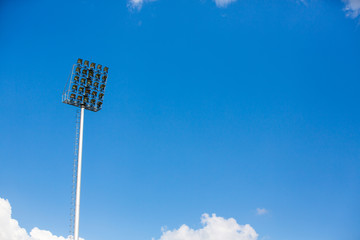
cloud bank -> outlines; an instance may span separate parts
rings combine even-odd
[[[345,3],[345,7],[344,9],[348,17],[355,18],[359,16],[360,14],[360,0],[341,0]]]
[[[12,215],[12,210],[9,201],[4,199],[0,198],[0,239],[3,240],[70,240],[70,238],[59,237],[54,235],[50,232],[45,230],[41,230],[36,227],[31,230],[30,235],[27,233],[25,229],[20,227],[17,220],[13,219],[11,215]]]
[[[257,240],[258,235],[254,229],[249,224],[243,225],[239,225],[234,218],[225,219],[221,217],[217,217],[214,213],[210,216],[207,214],[203,214],[201,220],[203,228],[197,229],[192,229],[184,224],[178,229],[167,231],[163,231],[161,238],[158,240],[238,240]],[[36,227],[31,230],[29,235],[25,229],[20,227],[18,221],[12,218],[12,209],[8,200],[0,198],[0,240],[71,240],[70,235],[68,238],[53,235],[50,231],[42,230]]]
[[[249,224],[243,225],[239,225],[234,218],[225,219],[221,217],[217,217],[214,213],[211,217],[207,214],[203,214],[201,220],[202,226],[204,227],[196,230],[191,228],[184,224],[178,229],[170,231],[164,231],[160,239],[161,240],[255,240],[258,238],[258,234],[256,232]]]

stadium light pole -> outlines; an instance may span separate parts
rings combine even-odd
[[[79,129],[77,125],[75,145],[75,154],[77,157],[77,167],[75,163],[73,168],[78,167],[76,172],[74,168],[74,173],[76,173],[76,181],[73,175],[73,184],[76,184],[75,200],[75,209],[71,209],[75,211],[74,222],[71,221],[71,228],[70,232],[72,232],[72,225],[74,226],[73,230],[74,240],[79,240],[79,226],[80,204],[81,179],[82,161],[83,138],[84,120],[84,115],[85,109],[96,112],[102,109],[103,100],[108,76],[108,67],[102,68],[102,65],[93,63],[89,64],[88,60],[83,61],[83,60],[79,58],[76,65],[75,63],[73,66],[70,77],[65,87],[62,97],[62,102],[77,107],[81,108],[80,117],[77,122],[79,125]]]
[[[81,180],[82,160],[83,135],[84,113],[84,107],[81,107],[80,129],[79,138],[79,145],[78,160],[76,188],[76,194],[75,213],[74,233],[74,240],[78,240],[79,238],[79,224],[80,204],[80,200]]]

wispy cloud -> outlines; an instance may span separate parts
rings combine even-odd
[[[256,214],[259,215],[264,215],[268,213],[268,210],[264,208],[257,208],[256,210]]]
[[[356,18],[360,16],[360,0],[340,0],[345,3],[344,11],[345,11],[347,16],[352,18]],[[128,4],[129,9],[134,10],[134,9],[139,10],[141,9],[144,3],[149,2],[158,1],[156,0],[128,0]],[[218,8],[225,8],[230,4],[235,2],[238,0],[213,0]],[[294,0],[294,2],[301,3],[307,6],[309,4],[307,0]]]
[[[223,8],[227,7],[230,3],[237,1],[235,0],[214,0],[216,4],[217,7]]]
[[[152,2],[157,0],[128,0],[128,7],[131,9],[135,9],[140,10],[145,2]]]
[[[258,236],[256,232],[249,224],[243,225],[239,225],[234,218],[225,219],[221,217],[217,217],[214,213],[211,217],[207,214],[203,214],[201,220],[203,228],[197,229],[193,229],[184,224],[178,229],[168,231],[164,231],[160,239],[161,240],[226,240],[257,240]]]
[[[143,4],[143,0],[129,0],[128,5],[129,8],[134,9],[141,9]]]
[[[357,18],[360,14],[360,0],[341,0],[345,3],[345,7],[344,9],[347,15],[348,16],[352,18]]]
[[[70,237],[67,238],[53,235],[50,231],[42,230],[36,227],[31,230],[29,235],[25,229],[20,227],[18,221],[12,218],[12,210],[9,201],[2,198],[0,198],[0,239],[3,240],[69,240]]]
[[[156,0],[128,0],[128,4],[129,9],[135,9],[140,10],[142,7],[144,3],[149,2],[158,1]],[[216,6],[220,8],[224,8],[228,6],[229,4],[234,2],[238,0],[212,0],[215,2]]]

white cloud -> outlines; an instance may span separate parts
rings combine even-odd
[[[256,232],[249,224],[243,225],[239,225],[234,218],[225,219],[221,217],[217,217],[214,213],[211,217],[207,214],[203,214],[201,220],[203,228],[197,229],[190,229],[187,225],[183,225],[178,229],[168,231],[164,231],[160,239],[161,240],[256,240],[258,236]]]
[[[340,0],[345,3],[345,7],[344,10],[346,13],[346,15],[352,18],[357,18],[360,14],[360,0]],[[156,0],[128,0],[128,7],[131,9],[135,9],[140,10],[145,2],[149,2],[158,1]],[[225,8],[230,4],[237,1],[238,0],[213,0],[218,8]],[[308,5],[307,1],[305,0],[294,0],[298,3],[302,3],[306,5]]]
[[[13,219],[11,215],[12,211],[9,201],[4,199],[0,198],[0,239],[3,240],[69,240],[70,238],[59,237],[54,235],[50,232],[45,230],[41,230],[36,227],[31,230],[30,235],[27,233],[25,229],[20,227],[17,220]]]
[[[234,218],[225,219],[221,217],[217,217],[214,213],[210,216],[207,214],[203,214],[201,220],[203,228],[197,229],[190,229],[187,225],[183,225],[178,229],[167,231],[163,228],[163,232],[160,240],[237,240],[257,240],[258,235],[254,229],[249,224],[243,225],[239,225]],[[70,235],[68,238],[53,235],[50,231],[42,230],[36,227],[31,230],[29,235],[24,228],[20,227],[18,221],[12,218],[12,209],[8,200],[0,198],[0,240],[71,240]]]
[[[128,0],[128,7],[131,9],[135,9],[140,10],[145,2],[149,2],[158,1],[156,0]],[[238,0],[214,0],[216,4],[217,7],[223,8],[227,7],[230,3],[237,1]]]
[[[136,9],[140,10],[145,2],[152,2],[157,0],[128,0],[128,7],[131,9]]]
[[[60,236],[60,237],[53,235],[50,231],[42,230],[41,230],[36,227],[32,229],[30,233],[31,239],[32,240],[65,240],[70,238],[65,238]]]
[[[360,14],[360,0],[341,0],[346,4],[344,9],[349,17],[355,18],[359,16]]]
[[[216,4],[217,7],[221,7],[223,8],[227,7],[230,3],[237,1],[235,0],[214,0]]]
[[[128,5],[129,8],[132,8],[141,9],[141,8],[143,4],[143,0],[129,0]]]
[[[258,208],[256,209],[257,215],[263,215],[268,213],[268,210],[264,208]]]

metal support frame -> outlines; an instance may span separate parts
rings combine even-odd
[[[80,126],[79,143],[78,162],[77,173],[77,177],[76,194],[75,213],[74,235],[74,240],[79,240],[79,223],[80,203],[80,199],[81,181],[81,177],[82,157],[83,139],[83,135],[84,115],[84,107],[81,107],[81,113]]]

